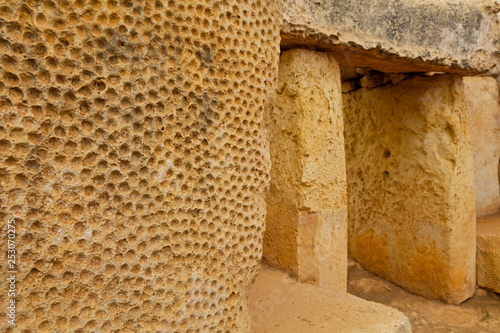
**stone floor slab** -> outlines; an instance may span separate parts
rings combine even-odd
[[[249,302],[251,321],[251,333],[282,333],[299,332],[303,333],[326,332],[359,333],[365,332],[392,333],[403,333],[412,332],[409,320],[399,311],[380,304],[364,300],[348,294],[329,292],[312,285],[298,282],[283,271],[262,264],[261,270],[251,291]]]

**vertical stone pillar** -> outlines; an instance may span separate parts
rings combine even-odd
[[[361,89],[344,95],[345,131],[349,206],[349,245],[352,255],[367,269],[415,293],[431,298],[436,298],[458,304],[473,295],[475,288],[475,218],[472,156],[468,125],[468,111],[461,77],[445,75],[431,77],[414,77],[393,85],[388,85],[370,89]]]
[[[274,97],[279,51],[279,1],[195,1],[95,0],[91,1],[12,1],[0,8],[0,215],[3,238],[6,234],[7,219],[15,218],[17,260],[16,331],[37,332],[151,332],[248,332],[247,297],[261,257],[265,214],[265,193],[269,180],[269,153],[265,126]],[[5,279],[2,279],[1,308],[6,309]],[[0,331],[14,331],[2,315]]]
[[[498,212],[500,205],[499,172],[500,144],[499,136],[500,132],[500,106],[498,98],[498,92],[497,81],[491,77],[464,77],[464,82],[465,94],[469,112],[469,123],[473,157],[474,159],[474,181],[476,204],[476,215],[486,215]]]
[[[347,227],[346,223],[347,203],[342,111],[340,86],[341,87],[339,66],[331,54],[300,49],[284,51],[280,60],[277,103],[271,115],[270,135],[272,168],[271,173],[271,185],[267,200],[267,217],[266,232],[264,238],[264,259],[272,265],[287,270],[300,280],[331,290],[346,291],[347,261]]]

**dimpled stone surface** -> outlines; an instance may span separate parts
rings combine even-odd
[[[500,213],[483,216],[477,218],[477,281],[478,285],[493,291],[500,293]]]
[[[279,8],[275,1],[232,1],[30,0],[1,2],[0,9],[0,216],[4,236],[8,217],[16,219],[18,262],[17,332],[202,332],[244,332],[248,330],[247,296],[260,261],[265,211],[264,193],[269,180],[269,158],[265,126],[275,87],[279,52]],[[0,317],[0,331],[14,332],[2,310]],[[0,305],[4,309],[8,300],[2,291]],[[1,290],[7,286],[2,278]]]

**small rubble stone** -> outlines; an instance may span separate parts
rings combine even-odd
[[[383,84],[385,79],[385,74],[380,72],[370,72],[359,80],[361,87],[366,88],[374,88]]]
[[[346,93],[352,91],[356,89],[356,83],[354,80],[350,80],[348,81],[343,81],[341,87],[342,93]]]
[[[411,74],[392,73],[390,73],[385,76],[394,84],[396,84],[401,81],[411,76]]]

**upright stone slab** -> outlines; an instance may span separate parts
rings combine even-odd
[[[279,1],[185,1],[181,0],[159,1],[97,0],[89,1],[8,1],[0,7],[0,216],[3,241],[7,235],[7,219],[15,219],[17,256],[16,327],[9,325],[4,313],[8,303],[5,275],[0,280],[0,332],[249,332],[247,302],[250,286],[257,273],[262,252],[265,212],[265,192],[268,187],[270,165],[266,124],[275,93],[279,52]],[[1,251],[3,257],[7,250],[4,240]]]
[[[270,191],[267,198],[267,211],[266,230],[264,238],[264,259],[271,265],[285,269],[300,280],[334,291],[346,291],[347,261],[346,215],[347,211],[345,164],[339,66],[331,54],[300,49],[284,51],[280,60],[277,103],[271,115],[270,136],[270,146],[272,165]]]
[[[495,213],[495,214],[483,216],[477,218],[477,284],[481,287],[500,293],[500,213]]]
[[[471,296],[475,289],[475,218],[472,156],[468,125],[468,109],[464,97],[462,78],[456,76],[443,75],[431,77],[414,77],[393,85],[388,85],[370,89],[361,89],[344,95],[345,131],[349,208],[349,246],[353,256],[367,269],[413,292],[429,298],[441,299],[453,303],[460,303]]]
[[[497,212],[500,207],[500,195],[498,170],[500,154],[500,108],[497,81],[491,77],[465,77],[464,82],[465,94],[467,103],[469,110],[469,123],[473,157],[474,159],[474,180],[476,204],[476,213],[478,216],[491,214]]]

